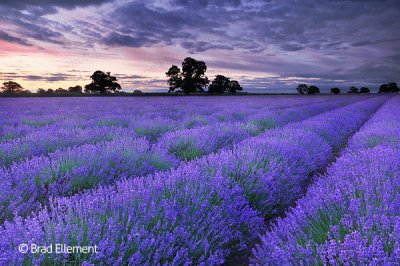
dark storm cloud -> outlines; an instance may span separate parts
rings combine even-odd
[[[333,1],[325,0],[321,1],[311,0],[297,1],[293,0],[285,1],[272,0],[267,1],[221,1],[203,0],[199,1],[175,0],[164,6],[156,6],[150,1],[134,1],[119,5],[111,14],[113,21],[107,21],[107,25],[112,25],[113,31],[106,35],[103,40],[105,45],[138,47],[142,46],[179,44],[189,52],[204,52],[210,49],[229,49],[245,48],[251,45],[253,51],[262,51],[267,45],[273,45],[285,52],[296,52],[308,48],[319,50],[330,49],[341,50],[364,45],[376,44],[390,40],[400,33],[398,25],[399,2],[394,0],[374,1]]]
[[[112,17],[117,19],[104,22],[114,27],[113,31],[104,37],[103,43],[107,45],[116,46],[122,46],[137,47],[154,45],[159,44],[163,44],[170,45],[174,43],[173,40],[182,39],[195,39],[196,33],[191,31],[198,25],[206,26],[208,22],[204,20],[202,16],[196,15],[196,11],[189,14],[189,12],[172,11],[161,8],[152,8],[142,3],[135,2],[131,2],[118,8],[112,12]]]
[[[374,43],[378,40],[383,39],[389,39],[399,35],[400,31],[398,25],[399,6],[398,1],[365,1],[361,2],[347,1],[321,1],[305,0],[303,1],[270,1],[262,5],[259,12],[250,12],[252,14],[247,21],[250,21],[248,26],[253,25],[253,29],[246,33],[250,37],[264,39],[266,42],[273,43],[285,51],[297,51],[304,47],[320,50],[330,48],[341,47],[345,44],[367,42]]]

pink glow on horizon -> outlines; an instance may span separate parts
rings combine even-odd
[[[55,55],[63,55],[63,53],[59,51],[55,50],[51,50],[40,48],[33,46],[28,46],[20,44],[8,42],[6,41],[0,40],[0,53],[2,56],[6,56],[9,54],[13,55],[18,54],[34,54]]]

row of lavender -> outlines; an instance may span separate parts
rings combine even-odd
[[[260,109],[275,109],[291,107],[299,104],[298,99],[274,98],[250,98],[244,97],[240,99],[233,98],[221,104],[221,99],[210,97],[210,99],[197,99],[193,101],[187,99],[165,98],[142,98],[106,99],[80,98],[67,100],[54,98],[50,99],[0,99],[0,140],[6,140],[24,136],[32,131],[49,126],[56,125],[60,128],[73,127],[81,128],[99,126],[126,126],[139,118],[144,117],[149,120],[159,117],[169,120],[188,118],[187,124],[201,122],[226,121],[243,118],[248,114]],[[308,103],[316,103],[323,100],[322,96],[303,100]]]
[[[200,116],[185,116],[173,119],[169,116],[176,111],[165,110],[166,115],[154,117],[154,113],[149,112],[145,116],[133,118],[128,115],[124,115],[118,114],[110,118],[106,118],[100,114],[94,119],[87,119],[77,118],[72,120],[68,119],[61,119],[61,122],[50,125],[37,128],[35,127],[22,127],[26,134],[23,137],[7,139],[11,136],[16,132],[20,132],[21,127],[17,126],[11,127],[3,127],[3,136],[6,140],[0,143],[0,165],[8,166],[15,161],[39,155],[45,155],[60,149],[87,144],[92,144],[104,141],[109,141],[129,137],[145,137],[153,142],[157,140],[164,133],[194,128],[208,124],[212,127],[217,128],[220,123],[220,119],[215,119],[216,115]],[[268,110],[261,108],[253,111],[250,109],[245,112],[235,111],[225,111],[225,115],[230,114],[231,118],[225,119],[229,124],[234,123],[242,123],[237,127],[244,127],[254,135],[261,132],[267,128],[281,125],[290,121],[306,117],[307,113],[299,112],[296,108],[292,107],[281,110],[280,108]],[[320,108],[324,104],[307,100],[302,103],[310,113],[314,109]],[[354,98],[349,97],[348,99],[335,100],[329,105],[334,107],[351,102]],[[260,102],[256,102],[254,106],[260,106]],[[245,102],[244,107],[251,105]],[[245,119],[251,122],[242,122]],[[158,111],[163,114],[163,109]],[[203,133],[208,129],[202,129]],[[104,123],[104,127],[99,125]]]
[[[173,168],[182,160],[188,160],[201,157],[217,151],[222,148],[228,148],[241,141],[268,129],[265,123],[225,123],[167,133],[154,145],[141,138],[134,139],[120,136],[117,140],[95,144],[89,144],[57,151],[47,156],[38,156],[19,162],[15,162],[8,167],[0,169],[0,221],[11,219],[17,212],[20,216],[25,216],[42,205],[47,205],[49,198],[56,196],[69,196],[85,189],[93,188],[100,184],[104,185],[111,184],[122,178],[141,176],[159,171],[163,171]],[[275,112],[265,114],[267,121],[273,121],[273,125],[281,125],[309,117],[335,108],[345,104],[350,100],[345,101],[310,105],[292,110],[284,110],[280,115]],[[41,147],[37,142],[32,142],[36,150]],[[258,121],[264,121],[260,117]]]
[[[264,217],[273,217],[291,204],[299,196],[309,174],[323,167],[333,156],[333,150],[344,143],[347,137],[361,125],[386,99],[379,97],[340,108],[283,128],[268,131],[263,134],[240,143],[231,150],[224,150],[201,159],[183,163],[177,168],[167,172],[158,173],[145,177],[119,181],[113,186],[106,186],[70,197],[51,199],[50,210],[44,209],[31,217],[25,219],[16,217],[13,222],[5,222],[0,230],[0,234],[4,236],[0,243],[1,259],[6,263],[75,263],[148,265],[159,264],[222,264],[226,258],[246,248],[264,229]],[[15,249],[22,243],[42,245],[56,243],[64,243],[72,245],[99,245],[99,254],[71,254],[67,256],[60,256],[56,254],[32,254],[22,255]],[[332,132],[338,132],[336,137],[330,136]]]
[[[400,97],[396,96],[387,102],[360,131],[350,139],[348,147],[339,158],[318,181],[311,186],[305,198],[298,201],[297,207],[290,211],[285,219],[279,220],[272,230],[262,237],[262,245],[258,246],[254,251],[255,256],[253,261],[254,265],[398,265],[400,261],[400,121]]]

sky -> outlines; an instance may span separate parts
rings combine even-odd
[[[206,62],[208,68],[206,74],[211,79],[220,74],[237,79],[247,92],[294,92],[299,83],[319,86],[324,92],[335,86],[347,91],[350,86],[368,86],[375,92],[380,84],[394,81],[400,83],[400,0],[258,0],[253,1],[235,0],[169,0],[151,1],[111,0],[0,0],[0,82],[12,80],[33,91],[39,88],[66,88],[77,85],[83,86],[90,83],[90,75],[98,69],[116,76],[124,91],[139,89],[143,91],[168,91],[165,73],[171,65],[180,65],[184,58],[189,56]]]

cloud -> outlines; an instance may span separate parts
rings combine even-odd
[[[212,49],[232,50],[234,49],[233,47],[228,45],[222,44],[215,44],[202,41],[197,42],[189,41],[183,41],[181,44],[182,47],[186,49],[191,53],[195,53],[207,51],[207,50]]]
[[[135,2],[131,2],[117,8],[111,13],[111,17],[115,18],[115,20],[102,22],[109,24],[113,29],[110,33],[106,35],[102,42],[107,45],[114,46],[120,46],[137,47],[155,45],[159,44],[172,45],[174,40],[179,39],[185,39],[195,37],[190,31],[183,28],[196,23],[199,18],[192,17],[189,22],[189,17],[176,11],[171,11],[161,8],[151,8],[142,3]]]
[[[47,81],[51,82],[54,81],[58,81],[75,80],[78,76],[69,74],[57,73],[51,73],[43,75],[22,74],[20,74],[12,72],[0,72],[0,77],[4,80],[17,80],[38,81]]]
[[[0,18],[0,22],[6,24],[13,25],[15,29],[14,32],[20,36],[22,36],[26,39],[31,39],[58,44],[62,44],[63,34],[58,31],[58,28],[61,27],[65,32],[66,28],[55,22],[30,13],[25,13],[21,10],[8,9],[0,5],[0,11],[2,15]],[[26,40],[27,44],[29,42]]]
[[[146,79],[151,78],[146,76],[140,75],[133,75],[119,74],[115,74],[115,76],[119,78],[130,79],[134,80],[137,79]]]
[[[364,45],[373,44],[392,38],[399,33],[397,16],[399,12],[398,1],[391,0],[381,1],[335,1],[325,0],[321,1],[311,0],[297,1],[293,0],[283,1],[274,0],[268,1],[254,1],[250,3],[246,1],[220,1],[204,0],[198,1],[176,0],[160,5],[153,1],[134,1],[120,4],[109,16],[117,19],[104,21],[113,29],[101,40],[105,45],[136,47],[160,45],[179,45],[191,53],[201,53],[211,49],[231,50],[239,48],[252,52],[265,50],[272,46],[277,50],[284,52],[298,52],[308,48],[319,50],[341,50]]]
[[[76,7],[83,7],[91,5],[99,5],[108,2],[113,2],[109,0],[3,0],[0,2],[0,6],[5,6],[13,8],[22,8],[39,6],[40,7],[60,7],[70,9],[72,9]]]
[[[103,39],[103,43],[109,46],[119,46],[136,47],[140,47],[145,46],[149,44],[154,43],[146,34],[140,34],[140,32],[138,32],[134,35],[122,34],[115,32],[111,32],[104,38]]]
[[[32,46],[32,44],[28,41],[11,35],[6,32],[0,30],[0,39],[11,43],[15,43],[27,46]]]
[[[0,24],[0,39],[11,43],[39,45],[45,48],[57,46],[73,50],[90,49],[94,47],[115,53],[116,63],[134,53],[136,58],[152,60],[154,64],[165,63],[161,51],[167,51],[169,60],[174,56],[174,60],[179,61],[188,55],[206,62],[210,70],[235,73],[252,72],[258,77],[262,73],[273,74],[276,78],[248,80],[251,86],[287,86],[291,86],[299,80],[307,79],[325,84],[333,82],[377,83],[384,79],[393,80],[398,78],[400,61],[398,53],[400,46],[400,1],[394,0],[301,0],[257,0],[251,1],[229,0],[201,0],[197,1],[185,0],[146,1],[142,0],[129,1],[115,0],[60,1],[52,0],[11,1],[5,0],[0,3]],[[9,32],[8,25],[13,26],[14,32]],[[159,77],[165,73],[154,73]],[[139,81],[146,82],[146,77]]]

